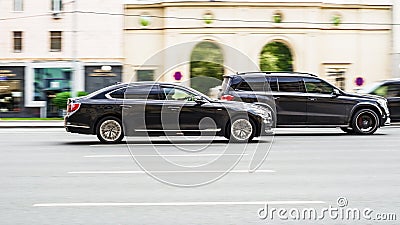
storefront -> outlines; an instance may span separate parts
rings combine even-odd
[[[28,109],[24,107],[24,86],[25,82],[24,78],[25,74],[25,66],[1,66],[0,69],[0,117],[27,117],[32,115],[39,114],[39,109]]]
[[[101,88],[109,86],[114,84],[117,82],[121,82],[122,72],[122,65],[111,65],[105,64],[107,65],[85,65],[85,91],[89,93],[97,90]]]

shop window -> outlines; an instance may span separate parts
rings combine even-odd
[[[0,112],[19,112],[21,109],[22,92],[21,85],[21,81],[17,80],[0,80]]]
[[[62,49],[62,31],[50,31],[50,51],[55,52],[60,52]]]
[[[16,52],[22,52],[22,47],[23,35],[22,37],[23,32],[21,31],[14,31],[13,34],[13,51]]]
[[[71,73],[71,68],[35,68],[34,94],[34,101],[44,101],[48,100],[48,96],[53,97],[53,95],[57,93],[66,91],[70,91]]]

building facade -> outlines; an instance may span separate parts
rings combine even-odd
[[[70,91],[74,95],[79,91],[89,92],[121,80],[123,63],[123,2],[118,0],[37,0],[33,1],[23,0],[2,0],[0,6],[0,117],[46,117],[59,116],[59,110],[52,104],[52,100],[58,92]]]
[[[399,24],[398,15],[394,17],[395,9],[399,15],[399,6],[393,7],[394,0],[365,0],[333,1],[315,0],[297,1],[293,0],[271,1],[181,1],[155,2],[126,0],[124,35],[125,43],[125,80],[141,80],[140,73],[154,74],[153,80],[179,82],[190,78],[190,58],[193,50],[198,43],[209,41],[219,45],[222,52],[226,73],[257,70],[260,63],[260,54],[266,45],[273,42],[283,43],[289,48],[293,58],[293,71],[314,73],[349,91],[353,91],[367,84],[375,81],[392,77],[398,74],[398,56],[400,44],[394,42],[399,39],[399,26],[393,25],[395,18]],[[175,49],[160,56],[160,49]],[[182,79],[176,79],[176,74],[182,74]],[[393,30],[397,30],[396,37]]]

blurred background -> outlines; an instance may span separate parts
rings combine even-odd
[[[59,117],[62,106],[55,104],[54,98],[82,95],[118,82],[141,81],[161,81],[183,83],[211,96],[219,91],[216,83],[204,84],[202,77],[210,77],[221,80],[224,74],[254,70],[248,63],[243,63],[237,55],[230,52],[228,48],[233,48],[250,58],[262,71],[290,71],[314,73],[347,91],[357,91],[377,81],[400,77],[400,2],[393,0],[319,0],[208,1],[95,0],[2,0],[0,4],[0,111],[0,117]],[[148,65],[147,60],[162,50],[183,43],[190,43],[189,47],[179,52],[164,55],[163,59]],[[188,62],[172,68],[166,66],[183,61]],[[231,71],[226,65],[235,65],[236,71]],[[197,78],[190,82],[185,82],[191,78]]]

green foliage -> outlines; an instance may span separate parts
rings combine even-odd
[[[141,16],[139,20],[142,27],[143,26],[145,27],[150,25],[150,18],[147,16],[142,16],[142,18]]]
[[[282,21],[282,15],[278,13],[273,15],[274,23],[281,23]]]
[[[267,44],[263,49],[260,55],[260,69],[263,71],[293,71],[293,62],[292,55],[289,48],[283,43],[279,42],[274,42]]]
[[[61,92],[55,95],[57,96],[52,100],[54,105],[58,108],[61,109],[66,109],[67,107],[67,102],[68,98],[71,98],[71,93],[69,92]],[[89,93],[82,91],[78,91],[76,96],[78,97],[85,96]]]
[[[332,21],[335,26],[336,26],[340,25],[341,21],[341,17],[339,15],[335,15],[334,17],[333,15]]]
[[[213,15],[211,14],[205,14],[203,17],[204,21],[206,24],[210,24],[213,23]]]
[[[207,95],[208,89],[215,86],[215,79],[211,79],[207,80],[206,77],[213,77],[221,81],[224,73],[223,59],[223,55],[221,49],[215,44],[208,41],[197,44],[193,51],[191,56],[190,69],[191,77],[197,79],[192,79],[191,86],[195,89]]]
[[[88,93],[84,91],[78,91],[77,93],[77,97],[80,97],[88,95]]]

